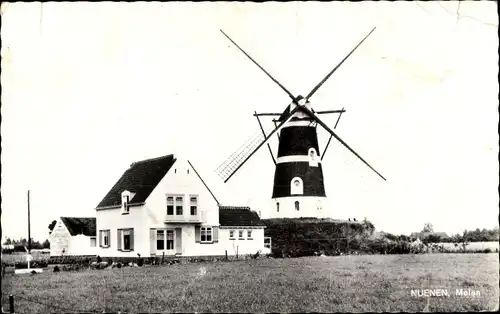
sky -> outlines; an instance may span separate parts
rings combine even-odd
[[[335,132],[387,178],[385,182],[334,139],[323,160],[326,193],[334,218],[366,217],[380,230],[404,235],[421,229],[429,221],[436,231],[452,233],[498,226],[498,47],[496,2],[379,2],[153,3],[24,3],[2,4],[2,125],[2,182],[2,237],[27,237],[27,190],[31,191],[32,237],[42,240],[48,237],[47,224],[61,216],[95,216],[95,207],[132,162],[174,153],[189,159],[225,204],[246,204],[264,212],[271,197],[274,165],[264,146],[224,185],[214,170],[247,139],[260,130],[253,112],[281,112],[289,104],[289,97],[220,33],[222,29],[294,94],[306,94],[375,26],[376,30],[310,99],[314,110],[346,109]],[[324,149],[329,134],[318,128],[320,151]],[[330,126],[336,125],[336,114],[320,116]],[[263,119],[265,129],[273,127],[270,119]],[[276,153],[277,137],[269,142]]]

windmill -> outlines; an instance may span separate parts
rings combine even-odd
[[[328,79],[372,33],[376,29],[372,29],[305,97],[300,95],[295,96],[288,90],[227,35],[221,30],[222,34],[284,91],[292,100],[282,113],[254,113],[261,131],[252,137],[216,169],[216,173],[226,182],[266,143],[272,159],[275,164],[275,171],[272,198],[274,209],[269,210],[269,218],[320,217],[328,217],[332,214],[322,209],[326,197],[322,167],[324,156],[332,138],[337,140],[384,180],[387,180],[367,162],[317,116],[321,114],[334,113],[339,114],[334,130],[344,110],[313,111],[309,100]],[[331,135],[322,153],[319,153],[317,130],[318,124]],[[273,119],[274,127],[266,133],[259,118],[262,116],[273,116],[278,118]],[[276,159],[268,142],[276,132],[279,141]]]

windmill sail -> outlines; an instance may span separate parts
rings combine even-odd
[[[222,163],[218,168],[217,166],[216,172],[225,182],[233,172],[246,160],[248,156],[252,154],[255,149],[265,140],[265,137],[261,130],[258,130],[251,136],[248,139],[244,144],[239,147],[239,149],[229,156],[227,160]],[[267,134],[271,133],[275,128],[274,126],[264,132]]]

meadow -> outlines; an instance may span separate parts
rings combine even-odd
[[[273,259],[269,258],[243,261],[181,264],[166,266],[133,267],[56,273],[49,271],[35,275],[20,275],[6,274],[2,284],[2,307],[8,309],[8,293],[15,295],[15,313],[110,312],[125,311],[129,313],[144,312],[374,312],[476,311],[483,310],[498,310],[499,288],[499,263],[498,254],[451,254],[390,255],[372,255]],[[448,289],[450,297],[419,297],[411,295],[411,289]],[[455,290],[461,288],[480,292],[480,296],[455,296]]]

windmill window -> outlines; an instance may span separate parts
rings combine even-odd
[[[300,210],[300,206],[299,201],[295,201],[295,208],[298,212]]]
[[[303,183],[301,178],[297,177],[296,177],[291,180],[291,189],[290,193],[293,195],[299,195],[303,194]]]
[[[277,211],[278,212],[279,212],[279,208],[280,204],[279,202],[276,203]]]
[[[239,237],[237,237],[241,240],[245,239],[244,238],[243,235],[243,231],[241,230],[239,231],[238,232]]]
[[[313,167],[317,167],[318,165],[318,155],[315,149],[314,148],[310,148],[309,151],[309,166]]]
[[[234,230],[230,230],[229,233],[229,238],[234,240],[235,239],[234,234],[235,231]]]

